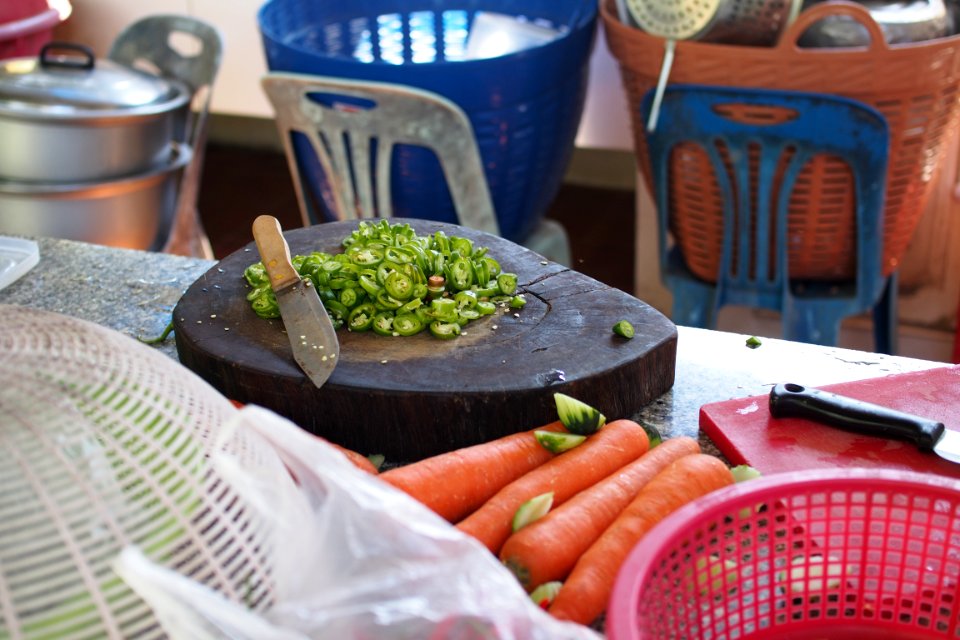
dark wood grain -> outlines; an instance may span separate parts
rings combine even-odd
[[[230,398],[270,408],[311,432],[364,453],[383,453],[390,461],[410,461],[541,425],[557,419],[552,394],[559,391],[585,400],[612,418],[629,416],[673,386],[677,335],[674,324],[647,304],[504,239],[454,225],[418,220],[397,220],[410,223],[421,236],[437,231],[469,237],[499,260],[505,270],[517,273],[528,303],[521,311],[507,310],[471,323],[460,338],[445,342],[424,334],[400,339],[340,330],[341,360],[325,386],[315,388],[294,363],[282,321],[258,319],[248,305],[242,271],[260,258],[253,243],[223,259],[187,290],[173,313],[179,359]],[[356,222],[339,222],[292,230],[284,234],[294,255],[317,251],[338,252],[340,240],[356,227]],[[636,336],[628,341],[612,333],[612,325],[625,318],[636,328]]]

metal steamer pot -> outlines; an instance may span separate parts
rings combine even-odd
[[[49,43],[36,58],[18,58],[0,61],[0,171],[0,178],[7,180],[53,182],[88,181],[133,174],[153,167],[169,154],[169,142],[181,137],[191,92],[184,85],[104,60],[95,61],[92,52],[81,44]],[[69,51],[72,55],[55,55],[59,51]]]
[[[49,43],[36,58],[19,58],[0,61],[0,233],[53,236],[137,249],[154,249],[170,224],[181,173],[193,154],[183,141],[192,94],[184,84],[105,60],[96,60],[88,47],[67,43]]]
[[[31,236],[48,236],[132,249],[159,250],[170,229],[176,204],[181,173],[192,158],[192,149],[187,145],[174,143],[166,160],[145,172],[117,178],[92,182],[52,183],[0,181],[0,232]]]
[[[891,45],[926,41],[948,36],[957,31],[947,3],[943,0],[859,0],[879,26],[886,42]],[[870,36],[867,28],[855,19],[845,16],[830,16],[812,25],[800,38],[797,43],[802,47],[855,47],[870,46]],[[805,8],[826,0],[809,0],[803,4]]]

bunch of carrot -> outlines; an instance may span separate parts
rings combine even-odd
[[[614,420],[575,447],[558,455],[549,452],[536,441],[534,430],[565,431],[560,422],[430,458],[381,473],[380,478],[416,498],[496,553],[529,592],[543,584],[563,583],[548,609],[555,617],[589,624],[604,612],[617,572],[632,548],[658,522],[684,504],[734,481],[729,468],[716,457],[702,454],[696,440],[684,437],[670,438],[652,449],[645,428],[630,420]],[[552,492],[551,511],[514,532],[513,520],[518,508],[534,498]]]

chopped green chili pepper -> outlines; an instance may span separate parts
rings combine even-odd
[[[455,322],[457,315],[457,306],[455,300],[448,298],[439,298],[431,301],[431,312],[434,318],[443,322]]]
[[[372,328],[374,332],[380,335],[390,336],[394,334],[394,329],[393,325],[395,317],[392,311],[381,311],[374,316],[372,323]]]
[[[451,264],[447,270],[447,279],[450,286],[457,291],[462,291],[469,288],[473,283],[473,268],[469,260],[465,258],[458,258]]]
[[[461,328],[459,324],[455,322],[442,322],[438,320],[431,323],[429,327],[432,335],[437,338],[442,339],[451,339],[459,336],[461,332]]]
[[[422,306],[422,297],[414,297],[413,299],[406,303],[397,310],[397,315],[405,313],[409,313],[413,312]]]
[[[500,292],[499,288],[495,286],[480,288],[475,290],[476,295],[481,299],[485,298],[489,298],[499,294]]]
[[[515,309],[519,309],[525,306],[527,303],[526,299],[520,295],[514,295],[510,300],[510,307]]]
[[[425,325],[415,314],[411,313],[397,315],[393,321],[393,327],[396,333],[402,336],[409,336],[417,334],[424,329]]]
[[[762,344],[759,338],[752,336],[746,339],[746,346],[752,349],[758,348]]]
[[[613,327],[613,331],[615,334],[627,339],[633,338],[635,333],[634,329],[630,322],[623,320],[619,320]]]
[[[482,315],[490,315],[496,313],[496,306],[494,303],[487,301],[480,301],[477,303],[476,310]]]
[[[349,254],[353,263],[364,266],[374,266],[379,264],[383,259],[383,253],[371,247],[360,247]]]
[[[341,321],[345,320],[349,315],[349,311],[346,306],[345,306],[336,300],[323,300],[323,304],[333,319]]]
[[[382,290],[375,296],[376,306],[381,310],[389,310],[394,311],[400,308],[404,304],[403,301],[393,298],[386,290]]]
[[[376,283],[375,278],[365,274],[361,274],[358,280],[360,285],[369,296],[376,297],[381,290],[381,286]]]
[[[373,323],[374,317],[376,314],[376,307],[371,303],[363,303],[351,310],[347,322],[348,329],[352,331],[365,331],[370,329]]]
[[[501,293],[505,295],[513,295],[516,291],[518,279],[516,274],[508,273],[501,273],[496,277],[496,281]]]
[[[359,301],[359,295],[357,292],[357,288],[349,287],[350,288],[345,288],[340,291],[339,298],[340,303],[349,309],[351,309],[357,305]]]
[[[405,274],[400,271],[392,271],[386,278],[383,285],[389,295],[398,300],[402,301],[406,301],[412,296],[414,285],[413,280]]]
[[[472,309],[477,306],[478,300],[476,293],[472,291],[467,290],[458,292],[454,297],[454,301],[461,310],[465,308],[468,309]]]
[[[485,287],[488,285],[490,277],[490,271],[488,263],[484,260],[476,260],[471,263],[474,279],[479,287]]]
[[[489,255],[487,247],[475,247],[471,239],[447,235],[441,230],[427,236],[418,236],[408,224],[391,224],[387,219],[372,223],[362,221],[341,242],[342,252],[334,254],[318,251],[293,257],[292,262],[300,277],[313,284],[336,327],[346,324],[350,331],[363,331],[371,328],[386,335],[411,335],[432,324],[431,333],[445,340],[459,335],[461,327],[478,318],[497,313],[493,302],[508,302],[516,309],[523,307],[523,299],[517,290],[517,275],[503,272],[501,265]],[[250,288],[246,297],[255,313],[264,318],[279,318],[279,311],[269,277],[260,262],[249,265],[242,274]]]

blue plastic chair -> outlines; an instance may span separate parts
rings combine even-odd
[[[680,325],[714,328],[719,309],[728,304],[781,311],[784,338],[823,345],[836,345],[842,318],[872,310],[876,350],[883,353],[894,353],[896,337],[897,274],[884,278],[881,271],[883,216],[889,134],[885,118],[870,106],[838,96],[785,91],[684,85],[673,85],[666,91],[655,131],[646,133],[659,218],[659,250],[663,280],[675,296],[671,319]],[[857,250],[855,280],[848,282],[799,282],[788,274],[787,209],[798,173],[813,156],[826,153],[844,160],[854,172]],[[668,247],[670,151],[681,142],[697,142],[708,154],[720,189],[724,215],[722,253],[716,283],[702,281],[688,270],[678,247]],[[716,107],[733,104],[785,108],[794,118],[762,125],[737,122],[721,114]],[[759,149],[758,175],[751,176],[747,152],[752,148]],[[641,104],[644,123],[647,119],[654,98],[651,90]],[[781,164],[785,167],[779,193],[773,193],[774,176]],[[726,146],[731,170],[727,169],[717,145]],[[789,162],[784,162],[784,152],[793,149]],[[769,251],[772,232],[777,251]]]

